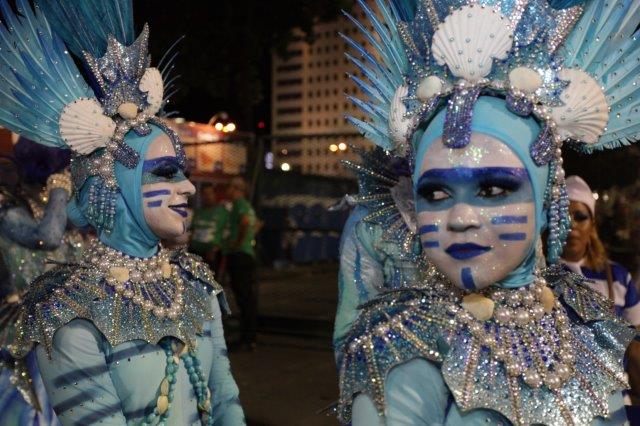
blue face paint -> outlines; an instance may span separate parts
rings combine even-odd
[[[416,184],[417,204],[417,211],[437,211],[446,210],[459,203],[483,207],[492,207],[509,204],[532,202],[533,198],[532,188],[526,169],[522,168],[502,167],[488,167],[478,168],[459,167],[446,169],[431,169],[424,172]]]
[[[161,206],[163,201],[161,200],[155,200],[157,201],[153,201],[147,202],[147,207],[153,208]]]
[[[457,243],[451,245],[444,250],[448,255],[457,260],[465,260],[473,258],[481,255],[491,250],[491,247],[483,246],[477,244],[471,243],[467,243],[461,244]]]
[[[437,241],[425,241],[421,243],[424,248],[438,248],[439,246],[439,242]]]
[[[187,179],[176,157],[170,156],[166,156],[143,161],[142,185],[167,182],[176,183]]]
[[[527,216],[520,216],[505,215],[501,216],[496,216],[491,219],[491,223],[495,225],[510,224],[527,224],[528,220]]]
[[[171,191],[162,189],[164,190],[155,190],[151,191],[143,192],[143,197],[146,198],[150,198],[162,195],[170,195],[171,193]]]
[[[527,234],[523,232],[516,232],[512,233],[503,233],[499,235],[499,239],[501,240],[510,241],[522,241],[526,240]]]
[[[461,269],[461,280],[466,289],[471,290],[475,290],[476,286],[472,276],[471,269],[472,268],[466,267]]]
[[[438,226],[435,224],[427,224],[429,225],[424,225],[419,228],[419,234],[423,234],[437,232],[438,230]]]
[[[188,206],[188,204],[184,203],[182,204],[170,205],[169,208],[174,211],[181,215],[183,217],[187,217],[188,215],[187,211],[185,210]]]

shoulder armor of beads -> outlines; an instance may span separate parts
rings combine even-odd
[[[342,348],[342,362],[340,368],[340,397],[338,413],[342,421],[349,421],[350,409],[354,397],[361,392],[370,396],[380,411],[384,409],[384,382],[389,371],[394,367],[415,358],[425,358],[431,361],[441,362],[444,355],[441,350],[444,335],[451,324],[448,318],[452,318],[445,310],[443,300],[432,292],[420,289],[405,289],[407,290],[390,291],[363,305],[361,313],[351,329]]]
[[[545,277],[549,286],[564,305],[571,309],[583,322],[605,321],[624,322],[616,316],[614,303],[609,298],[605,297],[588,285],[588,279],[580,275],[567,270],[561,265],[555,265],[546,269],[545,273]]]
[[[174,255],[172,261],[178,264],[190,277],[199,281],[205,285],[208,291],[215,295],[220,294],[223,290],[222,286],[215,280],[214,274],[207,264],[203,261],[201,257],[183,250],[179,250]]]

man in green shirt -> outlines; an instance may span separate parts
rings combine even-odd
[[[215,190],[213,186],[209,185],[202,188],[201,192],[202,200],[202,208],[195,210],[192,223],[192,235],[190,245],[190,251],[203,257],[214,271],[218,273],[219,264],[221,259],[225,241],[229,218],[229,212],[223,203],[220,203]]]
[[[233,178],[229,185],[227,194],[232,203],[232,207],[229,217],[229,237],[226,248],[228,268],[231,286],[241,313],[241,337],[239,343],[246,348],[252,350],[255,346],[257,315],[257,265],[255,257],[255,237],[257,221],[255,212],[250,202],[246,199],[247,189],[246,182],[240,178]]]

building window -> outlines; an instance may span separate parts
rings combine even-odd
[[[277,71],[280,72],[286,72],[299,70],[302,68],[302,64],[288,64],[286,65],[281,65],[277,67]]]
[[[282,122],[277,124],[277,129],[283,129],[300,128],[302,124],[300,121],[295,121],[297,122]]]
[[[297,114],[302,112],[302,108],[300,107],[289,107],[287,108],[278,108],[277,110],[277,114],[283,114],[281,115],[292,114]]]
[[[299,92],[295,93],[286,93],[277,95],[277,100],[287,100],[300,99],[302,98],[302,94]]]
[[[289,50],[287,51],[285,56],[288,57],[297,57],[302,55],[302,50],[300,49],[296,49],[294,50]]]

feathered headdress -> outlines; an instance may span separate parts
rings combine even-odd
[[[0,0],[0,10],[4,21],[0,28],[0,123],[13,131],[44,145],[70,148],[75,154],[72,170],[75,188],[80,189],[89,176],[99,176],[92,189],[93,198],[85,213],[102,229],[109,231],[113,225],[114,205],[118,187],[113,171],[114,160],[129,168],[135,168],[139,161],[138,154],[122,141],[131,129],[141,136],[150,133],[149,122],[161,126],[172,139],[180,161],[185,163],[185,156],[177,136],[156,117],[165,103],[163,73],[150,65],[148,50],[149,29],[146,25],[138,38],[134,38],[131,0],[37,0],[33,9],[27,0],[16,0],[16,10],[12,10],[8,0]],[[87,73],[78,70],[69,50],[85,65]]]
[[[508,110],[520,116],[534,116],[541,124],[542,130],[529,151],[537,166],[550,165],[551,176],[547,191],[549,233],[548,242],[548,259],[557,260],[570,225],[561,150],[563,144],[584,153],[626,145],[637,140],[640,133],[640,105],[638,85],[640,66],[640,42],[635,31],[640,21],[640,1],[521,0],[514,1],[486,0],[375,0],[377,11],[358,0],[373,30],[348,15],[372,47],[370,52],[352,38],[343,37],[357,55],[347,55],[365,77],[351,77],[365,94],[365,99],[350,98],[367,116],[368,120],[347,117],[373,143],[396,156],[411,159],[411,139],[418,125],[432,117],[441,108],[447,109],[443,138],[444,145],[463,148],[469,141],[473,108],[480,94],[505,98]]]

